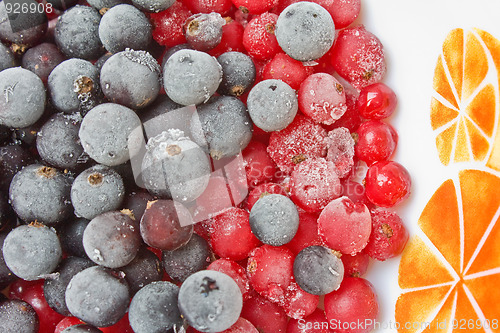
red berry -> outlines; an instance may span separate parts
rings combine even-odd
[[[264,80],[269,79],[276,79],[281,80],[288,84],[292,89],[298,90],[302,82],[310,75],[312,71],[312,67],[304,66],[303,63],[297,60],[293,59],[284,53],[277,53],[274,57],[270,62],[268,62],[264,68],[262,76]]]
[[[282,302],[284,298],[285,293],[293,278],[293,265],[294,257],[292,252],[284,246],[278,247],[268,245],[264,245],[252,251],[248,259],[247,268],[247,275],[252,286],[259,294],[275,302]]]
[[[259,332],[255,326],[249,321],[248,320],[241,317],[240,317],[233,326],[232,326],[228,329],[221,332],[219,333],[259,333]]]
[[[310,294],[306,292],[299,287],[297,283],[292,282],[288,288],[285,297],[284,301],[282,305],[286,313],[290,318],[297,319],[303,318],[309,315],[314,312],[318,305],[319,301],[319,296]]]
[[[326,143],[325,139],[327,135],[327,131],[308,117],[297,115],[292,123],[283,130],[271,133],[269,144],[267,150],[269,154],[281,171],[290,174],[296,165],[308,158],[319,157],[325,157],[326,153]]]
[[[64,317],[56,326],[54,330],[54,333],[61,333],[65,329],[72,326],[82,324],[84,323],[79,319],[75,317]]]
[[[409,236],[408,232],[405,227],[401,218],[396,213],[382,209],[376,209],[371,211],[372,221],[372,232],[368,243],[364,251],[372,258],[382,261],[399,255],[403,250],[408,240]]]
[[[9,292],[9,299],[19,299],[24,301],[31,305],[36,312],[39,319],[40,325],[39,333],[53,333],[56,326],[64,317],[64,316],[56,312],[50,307],[45,299],[43,290],[44,280],[28,281],[18,279],[10,285]]]
[[[390,125],[384,122],[377,120],[371,120],[361,124],[357,131],[357,143],[355,147],[356,155],[360,160],[364,161],[368,166],[375,162],[388,160],[393,154],[397,146],[398,136],[396,130]]]
[[[326,318],[324,310],[317,308],[313,313],[301,320],[295,319],[291,319],[289,320],[286,333],[333,333],[329,328],[329,324]]]
[[[243,151],[243,155],[248,184],[251,186],[255,186],[261,183],[273,181],[275,175],[277,171],[276,165],[267,152],[266,145],[258,141],[251,141]]]
[[[326,317],[331,324],[331,328],[336,332],[341,333],[364,333],[371,332],[378,314],[379,308],[376,294],[370,282],[362,278],[358,278],[346,277],[338,290],[326,295],[324,301]]]
[[[226,258],[237,261],[247,258],[250,251],[260,245],[259,240],[252,234],[249,222],[249,213],[243,209],[232,207],[214,217],[211,226],[210,243],[214,252],[220,257]]]
[[[134,332],[129,323],[128,317],[128,313],[127,313],[117,323],[111,326],[107,327],[103,327],[99,328],[103,333],[134,333]]]
[[[217,259],[210,264],[207,269],[212,270],[218,271],[226,274],[232,278],[236,282],[240,289],[244,300],[250,298],[250,293],[251,289],[248,278],[246,274],[246,270],[244,268],[234,261],[226,259]]]
[[[230,20],[227,24],[222,27],[222,38],[219,44],[214,48],[208,52],[211,56],[217,57],[226,52],[234,51],[235,52],[246,52],[242,42],[244,32],[244,28],[240,22],[234,20]],[[228,18],[225,19],[228,20]]]
[[[383,83],[379,82],[363,88],[360,92],[357,103],[357,107],[362,117],[369,119],[380,120],[391,116],[397,105],[397,97],[392,89]]]
[[[238,8],[244,12],[247,12],[253,14],[260,14],[270,10],[278,4],[278,0],[232,0],[233,4]]]
[[[257,201],[257,200],[266,195],[271,194],[276,194],[287,195],[286,191],[281,185],[273,183],[264,183],[254,188],[249,194],[247,200],[246,209],[251,210],[253,206]]]
[[[363,185],[348,178],[342,183],[342,190],[343,188],[342,196],[346,196],[350,199],[355,203],[360,203],[364,204],[368,207],[373,204],[367,200],[365,193],[365,188]]]
[[[372,164],[368,169],[365,180],[366,196],[375,205],[383,207],[391,207],[399,203],[405,199],[410,195],[411,183],[411,179],[407,170],[399,163],[392,161],[382,161]]]
[[[310,213],[299,211],[299,226],[297,231],[293,239],[285,245],[296,255],[303,249],[309,246],[317,245],[321,245],[323,244],[318,233],[317,214]]]
[[[343,178],[347,176],[351,171],[354,165],[354,150],[355,142],[351,134],[347,128],[341,127],[334,129],[328,133],[328,137],[326,138],[327,146],[327,154],[326,159],[334,163],[338,177]]]
[[[346,103],[347,109],[343,116],[339,119],[334,122],[332,127],[324,127],[330,130],[335,127],[343,127],[347,128],[351,132],[355,132],[358,128],[362,122],[362,118],[356,105],[357,101],[357,93],[354,88],[348,89],[346,84],[344,85],[346,97]]]
[[[193,216],[196,221],[203,221],[218,215],[228,208],[233,206],[228,189],[228,185],[225,178],[215,173],[210,176],[209,182],[205,190],[196,200],[196,207]],[[199,227],[197,222],[194,226],[195,230]]]
[[[185,22],[192,14],[190,10],[180,1],[176,1],[172,6],[165,10],[158,13],[151,13],[150,18],[153,28],[152,36],[157,43],[164,46],[171,47],[179,44],[186,43],[186,40],[182,29]]]
[[[194,13],[209,13],[214,12],[218,13],[222,15],[227,15],[231,9],[232,5],[231,0],[213,0],[209,1],[201,0],[183,0],[182,2]]]
[[[340,31],[333,47],[332,58],[332,63],[337,73],[353,85],[356,89],[361,89],[366,86],[377,82],[381,80],[385,74],[386,68],[384,53],[382,44],[376,36],[361,26],[345,29]]]
[[[349,255],[342,255],[341,257],[344,267],[344,276],[349,277],[347,276],[354,277],[362,277],[366,272],[368,268],[370,261],[370,257],[366,254],[364,250],[360,252],[353,256]]]
[[[364,204],[358,203],[353,203],[348,197],[341,197],[330,202],[321,213],[318,219],[318,227],[319,233],[326,246],[334,250],[340,251],[341,253],[353,255],[361,251],[367,244],[371,231],[371,217],[368,209]]]
[[[341,29],[346,27],[350,25],[358,17],[361,7],[361,0],[312,0],[315,2],[323,6],[331,15],[334,21],[336,29]]]
[[[278,305],[266,299],[259,295],[256,295],[245,301],[241,312],[241,316],[249,321],[257,328],[260,333],[285,333],[288,319],[283,309]]]
[[[339,81],[329,74],[325,73],[317,73],[311,75],[304,80],[300,86],[298,93],[298,97],[299,107],[301,111],[315,121],[328,125],[332,124],[342,116],[347,110],[344,88]]]
[[[337,169],[333,163],[322,158],[309,158],[297,165],[291,175],[290,181],[291,197],[296,204],[306,211],[311,212],[319,212],[332,200],[339,197],[341,193],[341,188],[340,181],[337,174]]]
[[[267,60],[272,58],[275,54],[281,50],[274,33],[275,26],[278,16],[274,14],[266,12],[252,19],[245,28],[243,38],[243,44],[249,55],[258,60]]]

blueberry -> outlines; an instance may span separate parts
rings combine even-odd
[[[82,118],[79,113],[69,115],[62,113],[57,113],[50,117],[48,121],[44,124],[38,132],[36,143],[37,150],[43,161],[52,166],[64,169],[74,170],[87,162],[83,156],[84,151],[79,139],[78,134]]]
[[[163,71],[163,82],[165,90],[168,96],[175,102],[183,105],[198,104],[205,102],[215,93],[222,79],[222,68],[215,58],[203,52],[187,49],[183,49],[172,54],[165,64]]]
[[[252,208],[249,215],[251,229],[257,238],[265,244],[276,246],[280,246],[290,242],[297,232],[299,223],[299,217],[297,209],[294,203],[286,196],[278,194],[270,194],[259,199]]]
[[[67,113],[73,113],[79,111],[86,112],[99,103],[102,93],[99,84],[99,73],[96,67],[88,61],[82,59],[72,58],[61,63],[55,67],[49,76],[47,85],[50,95],[52,104],[60,111]]]
[[[16,60],[13,53],[12,52],[7,46],[0,42],[0,71],[1,71],[8,68],[15,67],[16,65]]]
[[[222,28],[226,23],[225,19],[220,14],[215,12],[209,13],[198,13],[191,16],[185,21],[183,29],[188,44],[195,49],[201,51],[205,52],[214,48],[221,42],[223,29]]]
[[[253,84],[255,80],[256,74],[255,66],[251,58],[243,53],[239,52],[225,52],[216,59],[222,67],[223,73],[223,77],[217,92],[223,95],[230,95],[238,97],[247,91]]]
[[[37,333],[39,330],[39,320],[37,314],[31,305],[21,300],[7,300],[0,302],[0,332],[5,333]]]
[[[100,72],[104,64],[113,54],[109,52],[107,52],[101,56],[94,64],[94,65],[98,70]]]
[[[45,88],[41,79],[35,74],[29,70],[18,67],[6,69],[0,72],[0,125],[4,125],[10,127],[25,127],[34,124],[42,115],[45,109],[46,95]]]
[[[181,202],[189,202],[193,201],[203,193],[208,184],[211,172],[209,160],[204,152],[197,144],[185,137],[182,131],[174,130],[170,130],[148,140],[147,150],[142,163],[142,178],[144,185],[151,194],[163,197],[171,198]]]
[[[324,55],[332,47],[335,37],[335,26],[332,18],[328,11],[318,4],[311,2],[302,1],[293,4],[285,8],[280,14],[276,23],[275,35],[279,45],[291,58],[301,61],[308,61],[317,59]]]
[[[344,267],[341,259],[331,250],[323,246],[309,246],[300,251],[294,261],[293,270],[295,279],[298,285],[305,291],[314,295],[324,295],[338,289],[343,279],[344,273]]]
[[[174,328],[174,331],[182,327],[183,322],[177,305],[177,301],[179,292],[179,287],[170,282],[164,281],[158,281],[147,285],[140,290],[131,300],[129,312],[129,318],[130,324],[135,333],[162,333]]]
[[[102,13],[104,13],[109,9],[117,5],[122,4],[126,2],[125,0],[87,0],[88,4]]]
[[[9,191],[9,198],[12,206],[17,215],[24,221],[32,222],[36,220],[45,224],[55,224],[62,221],[71,215],[72,209],[71,210],[70,192],[72,177],[68,174],[64,174],[54,168],[38,164],[33,164],[25,167],[14,176],[11,183]]]
[[[143,11],[148,12],[152,12],[156,13],[167,9],[175,3],[175,0],[132,0],[132,4],[136,7]]]
[[[193,49],[188,43],[184,43],[182,44],[178,44],[168,49],[167,49],[162,58],[162,61],[161,66],[163,72],[163,69],[167,60],[176,52],[180,50],[187,49]]]
[[[27,50],[24,54],[22,58],[22,67],[31,71],[37,75],[41,78],[43,82],[47,82],[49,76],[52,70],[58,65],[66,59],[65,57],[57,47],[54,43],[42,43]]]
[[[7,14],[6,5],[5,1],[0,2],[0,40],[5,42],[12,43],[17,52],[22,54],[27,48],[36,44],[44,37],[48,26],[47,18],[44,12],[28,10],[39,4],[34,0],[25,0],[21,3],[25,5],[20,8],[18,13]],[[12,4],[16,3],[21,4],[18,2],[9,2]],[[23,12],[21,8],[26,8]],[[16,8],[14,5],[12,11]]]
[[[161,261],[155,254],[143,246],[139,251],[134,259],[126,266],[119,268],[125,275],[125,279],[129,285],[130,293],[133,295],[145,286],[153,282],[162,280],[163,276],[163,270]]]
[[[122,267],[130,263],[135,257],[141,245],[142,241],[138,223],[124,213],[117,211],[112,211],[100,215],[92,219],[85,229],[83,236],[83,245],[88,257],[97,264],[110,268],[117,268]]]
[[[111,103],[106,103],[97,106],[88,112],[85,116],[82,122],[79,133],[80,140],[85,152],[98,163],[109,166],[114,166],[122,164],[128,161],[131,153],[136,146],[141,144],[142,132],[142,128],[140,120],[134,111],[122,105]]]
[[[178,304],[181,313],[191,326],[200,331],[205,332],[219,332],[227,329],[233,325],[238,319],[240,315],[242,307],[242,295],[238,286],[234,280],[226,274],[216,271],[204,270],[193,274],[187,278],[181,286],[179,291]]]
[[[84,324],[78,324],[80,325],[75,325],[68,327],[61,332],[62,333],[101,333],[103,332],[99,329],[93,326]]]
[[[200,122],[193,120],[191,130],[195,140],[199,145],[203,145],[206,141],[208,148],[211,157],[217,160],[236,155],[247,146],[251,139],[253,129],[251,120],[247,110],[245,104],[235,97],[231,96],[217,96],[209,100],[208,103],[200,105],[197,112],[192,117],[198,117]],[[196,129],[197,124],[201,124],[202,131]],[[202,132],[203,138],[195,134]]]
[[[71,192],[71,199],[76,215],[87,219],[91,219],[101,214],[109,211],[118,209],[120,207],[125,195],[125,190],[122,178],[116,171],[109,167],[101,165],[96,165],[85,170],[76,177],[72,185]]]
[[[146,209],[148,202],[154,200],[154,197],[150,193],[146,191],[141,190],[137,191],[130,192],[127,196],[123,205],[125,209],[129,209],[133,214],[136,220],[140,221]]]
[[[8,191],[11,182],[14,175],[24,167],[28,165],[33,163],[33,158],[29,151],[20,145],[14,144],[16,145],[8,145],[0,147],[0,189],[3,191]]]
[[[152,38],[152,28],[149,21],[143,12],[131,5],[125,4],[119,4],[106,11],[101,20],[99,27],[99,37],[106,50],[112,53],[123,51],[127,48],[142,50],[146,49],[150,43]]]
[[[192,112],[187,112],[183,105],[178,104],[174,102],[166,95],[159,95],[157,99],[151,104],[142,110],[139,115],[143,124],[147,138],[152,138],[170,129],[178,129],[183,130],[186,136],[190,137],[189,125],[191,120]],[[184,109],[178,111],[172,112],[171,111],[177,110],[182,108]]]
[[[79,58],[89,60],[97,59],[104,51],[98,32],[101,16],[96,9],[87,6],[77,5],[63,12],[57,21],[54,34],[55,41],[61,51],[68,57]]]
[[[70,312],[67,308],[65,300],[65,293],[68,285],[73,276],[85,269],[95,265],[91,260],[77,257],[68,257],[63,259],[55,271],[58,274],[50,274],[45,280],[43,290],[45,299],[50,307],[57,312],[65,316],[70,316]]]
[[[17,278],[8,267],[5,262],[3,254],[3,251],[0,250],[0,289],[4,289],[5,288],[11,283],[17,279]],[[2,249],[4,241],[8,233],[4,232],[0,234],[0,249]]]
[[[192,274],[196,272],[207,268],[210,262],[211,252],[208,244],[206,240],[194,233],[187,244],[173,251],[163,251],[163,262],[165,270],[172,279],[176,281],[184,281]]]
[[[14,274],[25,280],[35,280],[53,272],[56,268],[62,256],[62,251],[59,240],[54,230],[39,223],[34,223],[29,225],[22,225],[10,231],[4,241],[2,249],[4,257],[5,263]]]
[[[77,4],[78,2],[78,0],[47,0],[47,3],[51,4],[53,7],[59,10],[63,11]]]
[[[247,101],[248,110],[251,118],[255,125],[265,131],[269,132],[282,130],[288,126],[292,122],[296,115],[298,110],[298,100],[294,90],[286,83],[280,80],[271,79],[258,82],[250,91]]]
[[[100,83],[104,94],[110,101],[124,105],[133,109],[143,108],[152,103],[157,96],[160,90],[160,67],[156,60],[147,51],[136,51],[129,49],[112,55],[103,65],[101,71]]]
[[[67,306],[71,314],[76,317],[89,324],[99,327],[104,327],[111,326],[118,322],[126,313],[129,302],[129,294],[128,285],[120,274],[110,269],[99,266],[94,266],[83,270],[75,275],[71,280],[66,290],[65,298]]]
[[[90,221],[86,219],[80,218],[81,219],[75,218],[69,220],[62,224],[58,226],[58,233],[63,250],[66,254],[80,257],[85,258],[87,257],[85,250],[83,246],[83,234],[86,227]]]

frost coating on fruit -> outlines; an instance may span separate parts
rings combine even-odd
[[[78,324],[80,325],[75,325],[68,327],[61,332],[62,333],[101,333],[103,332],[99,329],[93,326],[84,324]]]
[[[86,153],[98,163],[109,166],[114,166],[122,164],[128,161],[133,153],[142,142],[142,126],[139,118],[133,110],[121,105],[112,103],[106,103],[98,106],[89,111],[85,116],[80,127],[79,136],[83,147]]]
[[[223,32],[222,27],[226,24],[226,20],[218,13],[213,12],[211,13],[201,13],[195,14],[188,18],[185,23],[183,29],[186,39],[190,46],[197,50],[206,51],[210,50],[217,46],[221,41]]]
[[[116,53],[124,50],[127,48],[142,50],[147,48],[151,41],[152,37],[152,27],[146,15],[138,9],[131,5],[125,4],[119,4],[106,11],[101,20],[98,31],[100,39],[106,50],[112,53]]]
[[[302,1],[289,6],[282,11],[277,20],[275,34],[278,42],[284,52],[294,59],[301,61],[308,61],[317,59],[324,55],[331,47],[335,38],[335,26],[332,18],[328,11],[318,4],[310,2]]]
[[[175,3],[175,0],[132,0],[132,4],[136,7],[144,11],[157,13],[159,12],[167,9]]]
[[[309,246],[302,250],[295,259],[294,264],[294,276],[297,283],[304,291],[314,295],[325,295],[339,288],[344,276],[344,269],[342,261],[332,250],[322,246]]]
[[[259,240],[266,244],[274,246],[280,246],[285,244],[292,240],[298,230],[299,222],[299,217],[297,209],[294,203],[286,196],[278,194],[270,194],[259,199],[252,207],[249,218],[252,231]]]
[[[63,12],[63,14],[58,18],[54,34],[55,41],[59,49],[68,57],[80,58],[88,60],[92,60],[97,58],[105,51],[99,38],[98,31],[101,16],[97,10],[89,6],[76,5]]]
[[[191,202],[201,195],[208,185],[211,171],[209,161],[204,151],[197,144],[185,137],[183,132],[179,130],[169,130],[149,139],[142,164],[142,177],[145,186],[151,194],[163,197],[172,198],[180,202]]]
[[[296,115],[298,110],[298,101],[295,91],[287,84],[280,80],[269,79],[260,82],[251,89],[247,99],[247,103],[250,116],[255,125],[265,131],[269,132],[281,130],[285,128],[292,122]]]
[[[5,69],[10,68],[15,66],[16,64],[15,58],[11,50],[5,45],[1,42],[0,43],[0,71],[2,71]]]
[[[58,238],[54,230],[41,224],[31,224],[29,225],[22,225],[12,230],[5,239],[2,249],[5,262],[9,269],[17,276],[25,280],[36,280],[41,278],[45,275],[52,273],[56,268],[62,256],[62,249]]]
[[[65,300],[68,308],[72,315],[89,324],[100,327],[105,327],[113,325],[119,321],[126,313],[129,303],[129,292],[128,287],[124,279],[116,272],[110,269],[99,266],[93,266],[82,271],[74,276],[71,280],[66,290]]]
[[[10,300],[0,301],[0,331],[3,333],[35,333],[39,331],[39,320],[37,314],[31,305],[21,300],[14,299],[16,300]]]
[[[180,328],[183,323],[177,304],[179,289],[175,284],[165,281],[158,281],[151,283],[139,290],[130,303],[129,314],[129,318],[130,324],[135,333],[162,333],[174,328]]]
[[[22,127],[26,127],[35,123],[42,115],[45,109],[46,95],[43,83],[39,77],[29,70],[18,67],[6,69],[0,72],[0,125],[17,128]]]
[[[334,163],[335,165],[338,177],[342,178],[346,177],[354,166],[355,142],[351,134],[347,128],[343,127],[339,127],[334,129],[328,133],[326,140],[327,144],[327,154],[326,159]]]
[[[71,214],[71,210],[70,191],[72,180],[71,176],[62,173],[56,169],[38,164],[33,164],[25,167],[14,176],[11,183],[9,191],[9,197],[11,205],[18,216],[25,221],[30,222],[37,220],[46,224],[55,224],[62,221]]]
[[[101,165],[97,165],[85,170],[76,177],[71,188],[71,200],[75,211],[75,215],[88,219],[92,219],[102,213],[120,208],[122,202],[125,194],[125,189],[122,178],[117,172],[109,167]]]
[[[47,86],[53,106],[60,111],[67,113],[73,113],[79,111],[87,112],[98,103],[101,92],[99,84],[99,72],[95,66],[90,62],[82,59],[72,58],[59,64],[53,69],[48,78]]]
[[[240,289],[234,280],[226,274],[216,271],[204,270],[191,275],[180,287],[178,299],[178,305],[181,313],[191,326],[200,331],[205,332],[219,332],[227,329],[233,325],[239,318],[242,308],[242,297]]]
[[[152,103],[157,97],[161,87],[160,82],[160,67],[156,60],[146,51],[137,51],[127,48],[126,50],[113,55],[103,64],[100,75],[100,82],[104,95],[112,102],[124,105],[133,109],[143,108]]]
[[[194,141],[201,146],[208,144],[208,150],[211,157],[217,160],[236,155],[247,146],[251,139],[252,135],[252,122],[246,107],[244,103],[237,98],[232,96],[218,96],[210,99],[207,103],[203,104],[198,107],[198,112],[193,114],[191,125],[191,131]],[[201,131],[197,128],[201,123]]]
[[[223,95],[230,95],[238,97],[242,95],[248,88],[252,86],[255,80],[256,74],[255,66],[251,58],[246,54],[239,52],[225,52],[216,59],[222,67],[223,73],[223,77],[218,89],[218,92]]]
[[[165,64],[163,71],[163,82],[165,90],[168,96],[175,102],[183,105],[198,104],[205,102],[215,93],[222,79],[222,68],[215,58],[203,52],[188,49],[184,49],[176,52],[169,58]]]

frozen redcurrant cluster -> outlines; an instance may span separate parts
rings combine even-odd
[[[199,332],[250,333],[361,333],[371,331],[379,310],[376,293],[364,276],[371,258],[381,261],[400,255],[409,237],[401,218],[391,209],[409,196],[411,183],[407,170],[392,159],[399,136],[387,121],[396,109],[397,97],[382,81],[387,67],[380,40],[357,21],[361,0],[18,0],[5,0],[0,3],[0,290],[0,332],[5,333],[132,333]]]

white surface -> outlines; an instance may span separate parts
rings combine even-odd
[[[497,21],[500,10],[500,1],[490,0],[425,0],[415,1],[393,0],[363,0],[362,5],[362,12],[358,21],[363,24],[380,39],[384,46],[387,62],[387,75],[384,81],[396,92],[399,100],[399,106],[391,121],[399,133],[399,144],[394,159],[402,164],[409,170],[413,182],[412,193],[407,203],[397,209],[413,236],[418,230],[417,220],[425,205],[439,185],[445,180],[454,177],[459,169],[464,168],[466,164],[443,166],[439,161],[429,117],[432,92],[432,83],[436,61],[441,50],[442,44],[449,31],[455,28],[470,28],[475,27],[486,31],[500,39],[500,26]],[[400,290],[397,282],[399,257],[382,263],[376,262],[371,265],[366,278],[374,284],[379,298],[381,312],[378,319],[382,328],[376,332],[397,332],[394,328],[389,328],[390,321],[394,322],[394,309]]]

